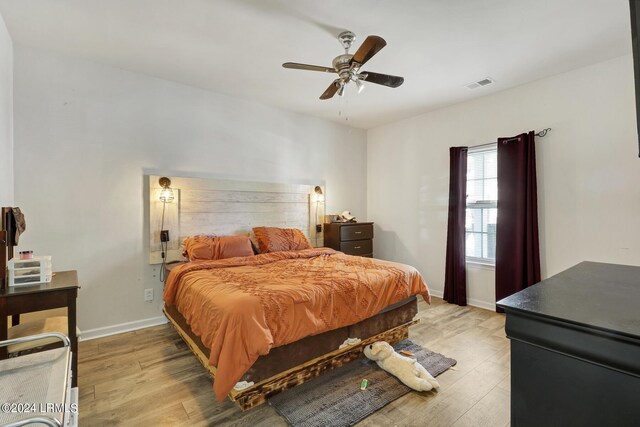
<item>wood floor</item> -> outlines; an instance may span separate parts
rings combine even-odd
[[[79,356],[80,425],[174,426],[287,426],[286,422],[268,404],[242,413],[229,399],[218,403],[212,391],[212,380],[169,324],[95,340],[80,342]],[[438,377],[441,387],[440,392],[411,393],[391,403],[361,422],[357,426],[508,426],[509,422],[510,379],[509,374],[509,344],[504,334],[504,316],[474,307],[459,307],[435,298],[430,307],[421,301],[418,316],[423,320],[411,329],[410,338],[415,342],[459,361],[456,366]]]

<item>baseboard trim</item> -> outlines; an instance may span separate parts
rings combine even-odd
[[[443,291],[429,289],[429,293],[433,296],[440,298],[443,298]]]
[[[490,303],[485,301],[474,299],[467,299],[467,304],[475,307],[484,309],[492,311],[496,311],[496,307],[495,303]]]
[[[122,333],[164,324],[168,322],[165,316],[160,316],[156,317],[130,322],[104,327],[87,330],[83,330],[79,341],[85,341],[109,336]]]
[[[491,303],[484,301],[476,299],[469,299],[468,297],[467,302],[468,305],[492,311],[495,311],[496,307],[495,303]],[[430,290],[431,295],[439,298],[443,298],[443,291],[435,290]]]

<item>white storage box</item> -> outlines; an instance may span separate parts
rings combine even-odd
[[[52,274],[51,256],[41,256],[23,260],[14,258],[8,262],[9,278],[9,286],[27,286],[51,282]]]

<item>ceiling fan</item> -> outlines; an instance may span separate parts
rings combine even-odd
[[[365,71],[359,71],[361,67],[386,45],[386,41],[379,36],[371,35],[367,37],[355,54],[347,53],[355,39],[355,34],[350,31],[344,31],[338,35],[338,39],[345,50],[345,53],[334,58],[332,63],[333,67],[328,67],[288,62],[283,64],[283,68],[317,71],[338,74],[338,78],[334,80],[320,97],[323,100],[332,98],[337,92],[340,97],[344,94],[345,87],[350,81],[356,84],[359,94],[364,88],[363,81],[369,82],[395,88],[401,86],[405,78],[396,76]]]

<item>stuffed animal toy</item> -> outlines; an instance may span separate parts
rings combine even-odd
[[[388,343],[383,341],[379,341],[364,347],[364,353],[367,358],[376,362],[380,368],[395,376],[402,382],[409,387],[418,391],[428,391],[439,387],[439,383],[435,379],[426,369],[415,360],[401,355],[395,352],[392,346]]]

